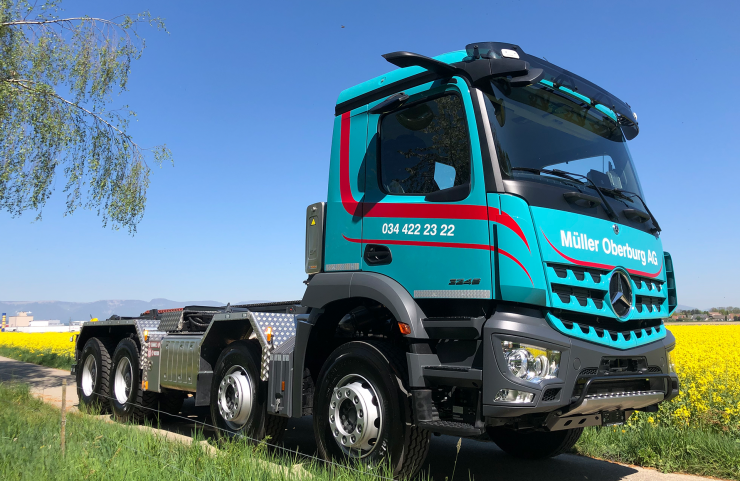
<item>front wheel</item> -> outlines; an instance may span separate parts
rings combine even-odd
[[[516,457],[527,459],[539,459],[557,456],[570,450],[576,443],[583,432],[583,428],[557,431],[515,431],[503,428],[490,428],[488,433],[491,439],[506,453]]]
[[[337,348],[325,363],[319,375],[314,407],[314,429],[319,452],[326,460],[349,458],[355,458],[370,466],[378,466],[390,461],[395,477],[411,477],[419,470],[428,452],[430,433],[411,425],[412,420],[411,403],[402,388],[407,382],[406,360],[402,352],[385,343],[373,342],[349,342]]]

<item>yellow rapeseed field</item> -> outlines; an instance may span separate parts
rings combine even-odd
[[[70,342],[70,337],[74,334],[69,332],[63,333],[29,333],[7,332],[0,332],[0,346],[23,348],[31,352],[49,352],[61,355],[74,355],[74,343]]]
[[[671,402],[662,404],[659,413],[641,413],[631,418],[630,425],[637,426],[646,423],[679,426],[706,426],[725,431],[740,431],[740,364],[734,354],[740,344],[740,325],[693,325],[681,326],[673,325],[668,328],[676,338],[677,344],[673,357],[681,384],[681,394]],[[74,344],[69,341],[71,333],[12,333],[0,333],[0,345],[24,348],[33,352],[48,352],[73,356]]]
[[[691,426],[705,426],[724,431],[740,431],[740,364],[736,357],[736,351],[740,345],[740,325],[672,325],[668,327],[676,338],[676,347],[672,354],[681,385],[681,394],[671,402],[663,404],[659,412],[654,415],[641,414],[635,421],[668,425]]]

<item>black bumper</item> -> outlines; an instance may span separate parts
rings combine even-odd
[[[509,418],[532,414],[559,411],[564,415],[569,412],[576,414],[601,407],[606,411],[613,409],[629,410],[638,409],[651,409],[655,404],[674,398],[679,392],[678,376],[669,372],[666,352],[676,344],[670,332],[660,341],[624,351],[564,336],[548,325],[540,310],[521,308],[498,311],[486,321],[483,331],[482,409],[484,417]],[[519,379],[512,375],[506,366],[501,343],[506,339],[561,351],[561,359],[558,377],[536,384]],[[604,357],[639,358],[644,367],[640,371],[615,373],[602,370],[602,361]],[[503,389],[516,390],[535,394],[531,403],[508,403],[495,401],[496,394]],[[584,404],[592,406],[585,409]]]

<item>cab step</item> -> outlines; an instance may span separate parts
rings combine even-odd
[[[468,437],[469,436],[477,436],[483,434],[484,428],[478,428],[472,425],[465,423],[451,421],[438,420],[434,421],[426,421],[420,422],[416,425],[421,428],[435,433],[454,436]]]

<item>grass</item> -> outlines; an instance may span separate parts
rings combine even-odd
[[[740,480],[740,437],[706,429],[643,425],[638,427],[617,427],[589,428],[585,430],[575,449],[578,454],[622,463],[655,468],[663,472],[678,472],[736,480]]]
[[[98,418],[78,413],[68,413],[66,428],[66,455],[62,458],[60,446],[60,411],[33,397],[25,385],[0,383],[0,480],[35,480],[44,479],[67,480],[97,479],[116,480],[217,480],[243,479],[271,481],[309,479],[274,466],[291,467],[297,463],[317,481],[344,480],[377,481],[384,470],[357,472],[347,467],[327,465],[271,452],[265,445],[254,446],[244,441],[230,441],[219,444],[219,452],[214,456],[209,455],[197,442],[190,445],[166,441],[151,432],[106,422]]]
[[[55,353],[50,350],[37,350],[33,351],[15,346],[0,346],[0,356],[22,361],[59,369],[69,370],[74,361],[73,355]]]

